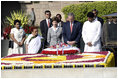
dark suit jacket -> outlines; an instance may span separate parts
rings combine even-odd
[[[42,36],[45,40],[44,44],[47,45],[47,36],[48,30],[48,26],[46,22],[46,19],[45,19],[41,21],[40,24],[40,28],[42,35]],[[50,28],[52,25],[52,19],[50,19]]]
[[[103,29],[104,20],[102,18],[98,17],[97,18],[99,22],[100,22],[102,26],[100,27]],[[101,40],[101,44],[103,47],[103,42]],[[100,37],[100,39],[101,39],[101,38]]]
[[[98,22],[99,20],[102,26],[103,26],[104,20],[102,18],[98,17],[97,16]]]
[[[64,22],[62,20],[61,23],[61,27],[63,27]]]
[[[63,34],[64,42],[67,43],[67,41],[76,41],[77,45],[77,47],[80,47],[80,41],[82,29],[82,26],[80,22],[76,21],[74,21],[73,30],[72,28],[72,32],[71,34],[70,27],[70,22],[69,21],[63,24]]]

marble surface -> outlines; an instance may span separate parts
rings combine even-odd
[[[22,69],[10,70],[1,70],[1,77],[4,78],[40,78],[38,77],[43,78],[117,78],[117,68],[115,67],[109,67],[105,68],[65,68],[61,69],[63,68],[48,69],[28,69],[20,70]]]

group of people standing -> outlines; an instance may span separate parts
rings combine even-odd
[[[91,13],[90,11],[87,15],[88,19],[88,21],[86,21],[83,25],[83,29],[82,27],[82,23],[79,22],[74,19],[75,17],[73,13],[68,13],[68,18],[67,16],[66,22],[61,21],[61,17],[62,18],[60,14],[58,14],[54,17],[51,20],[50,16],[51,18],[51,12],[48,10],[45,11],[45,13],[46,19],[40,22],[40,28],[43,38],[44,36],[45,41],[44,43],[45,47],[51,46],[61,42],[71,45],[77,46],[79,49],[80,45],[80,41],[81,35],[85,44],[84,51],[85,52],[97,52],[101,51],[101,36],[102,26],[104,22],[102,18],[98,17],[97,18],[98,12],[96,9],[93,9]]]
[[[101,50],[101,34],[102,26],[104,22],[102,18],[97,17],[98,11],[95,9],[91,11],[93,12],[88,12],[87,16],[88,20],[89,21],[84,22],[84,24],[83,24],[75,20],[75,17],[73,13],[68,13],[68,18],[67,16],[66,22],[64,22],[61,20],[62,18],[61,14],[57,14],[57,15],[51,18],[51,12],[48,10],[45,11],[45,15],[46,19],[42,20],[40,23],[40,29],[42,34],[42,38],[39,34],[38,36],[38,28],[36,27],[35,26],[32,30],[32,34],[28,36],[26,40],[25,39],[25,33],[21,27],[20,29],[20,24],[22,23],[18,20],[15,20],[14,23],[15,28],[12,28],[10,35],[11,37],[11,41],[9,46],[10,50],[10,53],[7,54],[9,55],[14,53],[19,54],[23,54],[23,47],[24,41],[26,41],[25,45],[26,51],[26,53],[35,54],[33,53],[38,53],[38,52],[41,47],[41,40],[43,37],[44,41],[44,48],[46,48],[50,46],[55,45],[62,42],[70,45],[77,46],[79,49],[80,47],[80,41],[81,37],[82,37],[85,44],[84,51],[85,52],[100,52]],[[11,51],[12,49],[12,53]]]

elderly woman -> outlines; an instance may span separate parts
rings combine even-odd
[[[35,26],[32,30],[32,34],[29,35],[26,40],[26,53],[29,54],[34,54],[38,53],[41,47],[41,37],[42,36],[38,35],[38,28],[36,27]]]
[[[57,17],[53,17],[52,20],[52,26],[53,27],[49,28],[48,32],[47,41],[49,45],[49,46],[56,45],[58,43],[62,42],[62,27],[58,26],[58,18]]]
[[[20,28],[21,22],[22,21],[16,20],[15,19],[14,24],[15,27],[11,29],[10,36],[11,40],[10,38],[9,47],[8,55],[15,54],[23,54],[23,46],[25,39],[25,35],[24,30]]]

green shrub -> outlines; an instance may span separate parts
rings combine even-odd
[[[90,2],[78,4],[74,4],[66,6],[67,7],[62,8],[62,12],[65,14],[65,18],[67,18],[67,14],[70,12],[74,13],[75,17],[75,20],[80,21],[78,22],[84,23],[87,19],[86,15],[88,15],[86,14],[94,9],[97,9],[98,11],[98,17],[102,17],[101,16],[116,12],[117,12],[117,1],[97,1],[95,2]],[[103,17],[104,21],[106,18]]]

